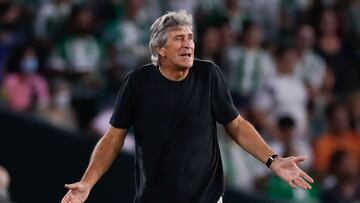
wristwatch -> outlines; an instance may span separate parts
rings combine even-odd
[[[278,157],[278,154],[274,154],[270,156],[267,161],[266,164],[266,165],[269,169],[271,165],[272,164],[276,157]]]

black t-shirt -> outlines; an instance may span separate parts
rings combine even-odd
[[[223,77],[218,67],[209,61],[195,59],[194,63],[185,79],[178,81],[172,81],[165,78],[159,71],[158,67],[150,64],[135,69],[128,74],[120,90],[110,122],[113,127],[127,129],[133,126],[136,145],[135,173],[136,181],[136,194],[134,203],[215,203],[223,193],[223,173],[219,148],[216,133],[216,121],[225,125],[234,119],[239,114],[233,104]]]

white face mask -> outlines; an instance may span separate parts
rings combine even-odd
[[[21,62],[21,68],[24,73],[31,74],[36,72],[38,68],[39,64],[38,65],[38,60],[34,57],[26,57],[28,58],[24,58]]]

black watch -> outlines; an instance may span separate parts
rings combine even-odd
[[[276,157],[278,157],[278,154],[274,154],[270,156],[267,161],[266,164],[266,165],[269,169],[271,165],[272,164]]]

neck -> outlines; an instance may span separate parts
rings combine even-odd
[[[164,68],[160,66],[159,65],[159,70],[162,75],[166,78],[173,81],[180,81],[186,78],[187,75],[189,71],[189,68],[187,68],[183,70],[172,70],[168,68]]]
[[[162,75],[166,78],[173,81],[180,81],[184,79],[185,79],[189,72],[189,68],[185,68],[171,67],[160,64],[159,65],[159,70]]]

